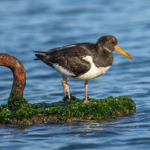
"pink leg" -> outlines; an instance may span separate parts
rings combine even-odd
[[[84,103],[89,103],[88,99],[87,98],[87,94],[88,84],[88,80],[86,80],[85,83],[85,98]]]
[[[70,95],[69,86],[67,82],[67,78],[64,76],[63,75],[63,80],[61,81],[64,89],[64,95],[66,98],[66,92],[67,94],[69,99],[71,99]]]

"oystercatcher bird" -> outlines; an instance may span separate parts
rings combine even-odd
[[[84,103],[88,103],[89,102],[87,98],[88,81],[91,79],[96,78],[106,73],[107,70],[109,69],[113,62],[113,53],[111,53],[115,50],[121,53],[129,58],[134,60],[134,58],[120,48],[117,44],[117,38],[111,35],[107,35],[100,37],[96,43],[79,43],[71,45],[66,45],[68,46],[54,48],[47,51],[34,51],[37,58],[34,59],[37,60],[41,60],[46,64],[58,71],[58,72],[62,74],[63,79],[61,80],[64,90],[64,95],[66,98],[66,92],[70,100],[70,95],[69,86],[67,82],[67,76],[71,77],[72,78],[85,81],[85,98]]]

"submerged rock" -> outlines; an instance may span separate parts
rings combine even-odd
[[[109,118],[123,116],[130,114],[132,114],[136,111],[136,107],[134,102],[132,99],[125,96],[121,96],[117,98],[113,98],[112,96],[104,99],[97,99],[89,98],[87,99],[91,102],[87,104],[83,103],[84,99],[80,99],[73,96],[71,96],[71,100],[69,101],[65,99],[62,99],[65,101],[61,101],[52,103],[43,103],[45,102],[31,104],[29,103],[17,109],[9,109],[8,104],[4,104],[0,105],[0,123],[14,123],[21,124],[30,125],[48,122],[71,122],[81,120],[103,120],[107,118]]]

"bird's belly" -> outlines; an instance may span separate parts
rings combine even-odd
[[[56,64],[53,64],[54,68],[63,75],[69,76],[73,76],[71,77],[75,76],[75,74],[66,69],[58,64],[54,63]]]
[[[101,76],[106,73],[106,72],[110,67],[111,66],[105,67],[100,67],[98,68],[94,66],[92,66],[90,70],[87,72],[77,77],[73,77],[76,79],[81,80],[88,80],[99,77],[100,76]]]

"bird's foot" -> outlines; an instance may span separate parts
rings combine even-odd
[[[69,85],[67,83],[67,79],[64,79],[61,81],[64,89],[64,95],[66,98],[66,92],[68,97],[70,100],[71,98],[69,89]]]
[[[86,98],[84,101],[85,105],[86,103],[90,103],[90,100],[89,102]]]

